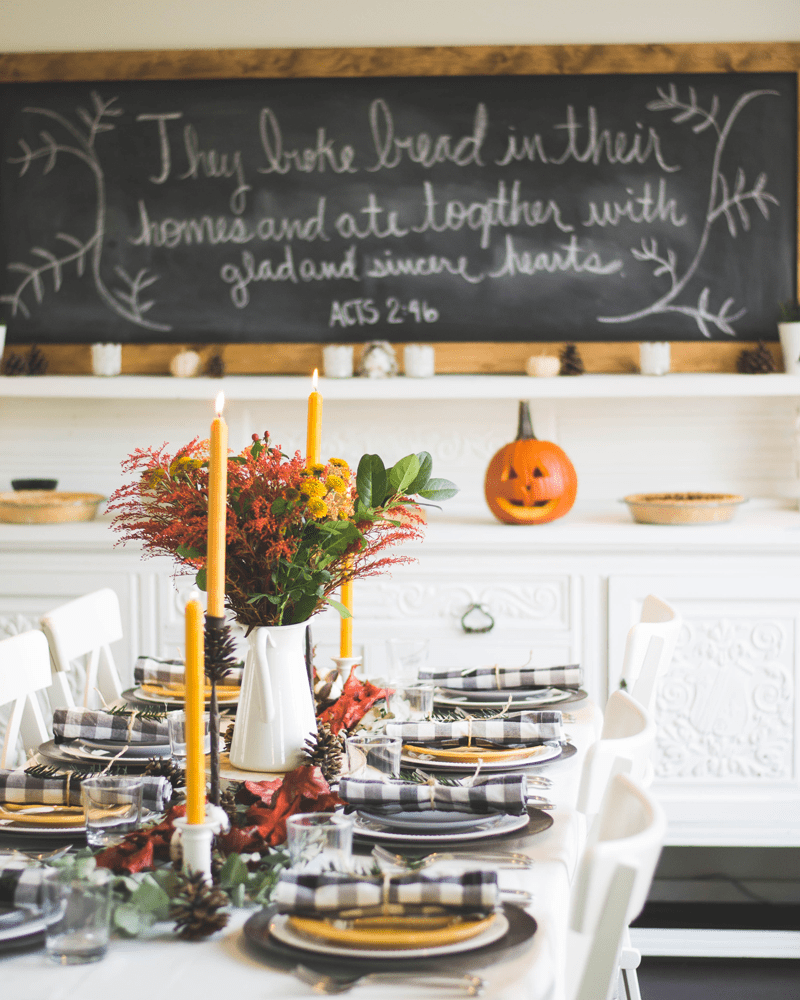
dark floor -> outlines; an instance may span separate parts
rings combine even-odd
[[[643,1000],[800,1000],[800,960],[762,960],[644,957],[638,972],[639,984]]]

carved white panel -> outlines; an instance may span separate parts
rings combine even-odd
[[[794,701],[793,668],[795,625],[793,617],[763,619],[748,614],[731,617],[688,618],[684,626],[671,667],[660,687],[657,700],[658,735],[656,765],[657,776],[665,779],[708,780],[792,779],[793,775],[794,737]]]
[[[34,612],[29,613],[15,612],[13,613],[0,615],[0,638],[16,635],[26,631],[38,629],[39,625],[39,615]]]
[[[467,582],[424,580],[409,582],[381,581],[377,587],[383,606],[383,616],[391,619],[402,618],[442,618],[458,623],[471,604],[482,604],[496,620],[523,621],[537,627],[562,628],[565,620],[569,582],[567,578],[539,582],[522,586],[501,583],[483,584],[477,574],[473,581]]]

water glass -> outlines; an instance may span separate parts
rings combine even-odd
[[[143,783],[141,778],[124,776],[94,776],[83,779],[81,789],[88,843],[91,847],[108,847],[120,842],[125,834],[137,829],[141,824],[142,798]]]
[[[393,638],[387,640],[387,644],[390,666],[390,677],[411,682],[418,680],[419,671],[427,664],[429,645],[429,639],[413,639]]]
[[[186,714],[184,710],[177,710],[168,713],[167,718],[170,744],[172,757],[185,761],[187,755],[186,742]],[[209,713],[204,713],[204,754],[210,754]]]
[[[323,871],[332,868],[339,871],[349,871],[352,852],[353,818],[341,812],[318,812],[314,813],[296,814],[286,820],[287,846],[292,866],[302,866],[317,871]]]
[[[389,680],[386,685],[387,693],[387,707],[390,714],[398,721],[416,721],[429,720],[433,714],[434,696],[434,687],[426,684],[409,684],[402,680],[397,681]]]
[[[366,733],[347,736],[345,743],[346,758],[343,773],[350,777],[378,780],[399,777],[402,742],[400,738]]]
[[[67,965],[95,962],[104,957],[108,946],[112,883],[107,871],[99,869],[93,872],[89,880],[76,880],[56,871],[47,874],[42,883],[43,909],[46,920],[46,951],[50,959],[58,964]]]

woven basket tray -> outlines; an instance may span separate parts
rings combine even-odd
[[[746,502],[746,498],[741,495],[717,493],[653,493],[630,495],[624,498],[635,521],[650,524],[702,524],[727,522],[732,518],[739,504]]]
[[[0,522],[22,524],[60,523],[91,520],[95,518],[99,506],[107,497],[95,493],[59,492],[48,490],[20,490],[10,493],[0,493]]]

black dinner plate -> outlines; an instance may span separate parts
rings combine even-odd
[[[63,744],[58,744],[53,740],[49,740],[38,748],[38,752],[42,758],[63,768],[82,771],[98,770],[105,770],[109,765],[111,758],[95,758],[71,756],[61,748],[73,742],[77,744],[81,741],[67,741]],[[125,756],[118,759],[110,769],[111,774],[139,773],[145,769],[149,761],[147,757],[138,758]]]
[[[269,925],[278,908],[271,905],[250,917],[244,926],[244,936],[252,952],[282,968],[292,968],[300,963],[319,972],[335,975],[350,976],[375,972],[409,971],[408,960],[377,959],[357,957],[322,956],[318,953],[293,947],[277,940],[269,934]],[[452,960],[458,970],[479,969],[499,961],[515,949],[526,947],[537,928],[535,919],[515,904],[503,904],[503,911],[509,922],[509,931],[497,941],[474,950],[413,960],[413,973],[434,969],[441,971],[444,964]]]
[[[503,703],[511,696],[512,700],[512,707],[520,706],[529,711],[535,711],[539,709],[558,710],[562,707],[582,701],[588,698],[588,692],[582,689],[572,690],[568,697],[554,702],[546,701],[540,701],[532,702],[526,701],[523,690],[519,689],[493,690],[486,692],[481,692],[476,690],[448,689],[441,687],[437,687],[433,703],[445,707],[453,707],[452,702],[457,701],[460,707],[475,707],[476,703],[482,706],[495,708]],[[480,694],[490,694],[491,698],[480,698]],[[494,697],[501,694],[505,697]]]

